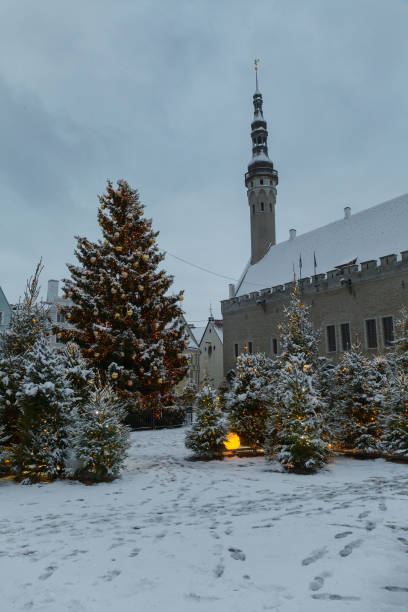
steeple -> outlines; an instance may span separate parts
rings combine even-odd
[[[265,255],[271,245],[276,244],[275,231],[275,215],[276,187],[278,183],[278,174],[269,158],[267,140],[268,135],[267,124],[263,115],[263,100],[258,81],[258,69],[259,59],[255,60],[256,88],[253,96],[254,116],[251,124],[252,156],[248,166],[248,171],[245,175],[245,184],[247,188],[248,201],[250,208],[251,232],[251,264],[256,263]]]

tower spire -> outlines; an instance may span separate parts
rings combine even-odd
[[[256,79],[256,89],[253,96],[254,116],[251,125],[252,157],[248,165],[248,170],[245,176],[245,184],[247,188],[248,201],[250,208],[251,232],[251,263],[253,264],[260,260],[266,253],[271,245],[275,245],[275,215],[276,187],[278,183],[278,173],[269,157],[267,140],[268,136],[267,125],[263,113],[263,98],[259,89],[258,76],[259,59],[255,59],[254,64]]]

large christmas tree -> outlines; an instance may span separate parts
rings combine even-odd
[[[184,354],[185,336],[181,316],[182,291],[176,295],[167,294],[174,278],[158,268],[164,257],[156,245],[157,232],[153,232],[151,220],[144,219],[144,207],[140,202],[138,193],[124,181],[119,181],[116,188],[108,181],[106,193],[100,197],[98,216],[104,239],[94,243],[85,238],[77,237],[77,249],[75,253],[80,265],[68,265],[72,278],[65,281],[64,290],[73,305],[64,309],[72,328],[59,331],[62,340],[75,342],[80,348],[84,357],[99,371],[102,382],[109,382],[115,391],[135,407],[166,402],[174,387],[185,375],[187,364]]]
[[[316,378],[318,338],[312,327],[309,308],[302,303],[299,293],[295,286],[289,305],[285,310],[285,320],[282,326],[281,343],[282,347],[281,368],[274,391],[274,403],[269,419],[265,445],[266,451],[275,456],[282,465],[289,471],[311,472],[323,466],[327,459],[329,448],[324,428],[322,415],[325,405],[319,394]]]

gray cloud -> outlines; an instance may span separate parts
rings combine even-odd
[[[408,4],[401,0],[309,0],[260,0],[255,4],[239,1],[99,1],[62,3],[4,0],[0,9],[0,181],[1,187],[0,282],[11,301],[17,298],[40,253],[46,262],[45,278],[65,276],[65,261],[72,260],[73,234],[98,235],[96,220],[97,194],[104,190],[106,178],[125,178],[139,190],[160,233],[160,247],[227,276],[238,277],[249,255],[249,222],[243,177],[250,154],[249,136],[254,79],[251,61],[261,56],[260,80],[270,135],[269,149],[280,175],[277,212],[278,240],[286,239],[289,226],[302,232],[340,217],[346,203],[356,211],[407,191],[406,160],[408,89],[406,74],[408,47],[406,32]],[[217,311],[217,302],[227,296],[227,281],[202,273],[168,256],[165,267],[175,275],[175,287],[186,289],[185,306],[190,319],[206,319],[210,299]]]

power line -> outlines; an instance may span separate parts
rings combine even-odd
[[[220,274],[208,269],[177,256],[173,254],[166,250],[166,254],[190,266],[205,272],[224,279],[236,282],[239,282],[239,280],[225,275]],[[247,284],[263,288],[268,286],[268,283],[263,284],[257,283],[251,283],[247,281],[243,281]]]

